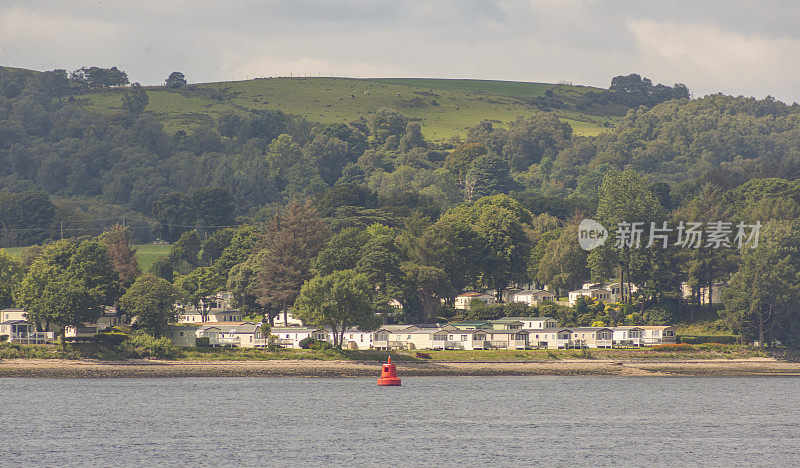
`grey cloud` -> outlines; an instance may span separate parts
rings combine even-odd
[[[607,87],[612,75],[636,72],[666,83],[683,82],[699,94],[711,92],[771,94],[788,101],[800,99],[795,76],[793,41],[800,43],[800,4],[793,2],[704,1],[498,0],[492,1],[470,0],[323,1],[283,0],[172,1],[144,0],[127,2],[6,0],[0,12],[0,24],[12,27],[0,28],[0,43],[17,65],[40,69],[69,68],[92,64],[121,66],[134,80],[150,84],[160,83],[169,72],[180,69],[194,82],[279,74],[327,73],[372,75],[403,74],[428,77],[452,77],[542,81],[570,79],[577,83]],[[751,50],[770,49],[762,64],[742,64],[734,55],[704,61],[704,68],[696,65],[704,57],[687,50],[681,34],[684,30],[698,35],[698,41],[723,41],[730,37],[739,45],[753,43]],[[755,65],[765,67],[763,80],[751,71]],[[650,31],[663,35],[657,38],[642,37]]]

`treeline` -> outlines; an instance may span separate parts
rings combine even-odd
[[[701,314],[702,290],[719,282],[730,282],[722,324],[749,337],[760,334],[789,341],[796,339],[794,241],[790,230],[798,216],[800,161],[800,107],[773,100],[714,95],[690,101],[684,86],[661,87],[637,76],[615,79],[610,91],[638,104],[617,127],[596,137],[577,137],[568,125],[549,113],[522,117],[502,128],[484,120],[460,138],[443,143],[426,142],[419,124],[388,108],[358,121],[322,125],[277,111],[228,112],[190,132],[165,133],[155,115],[123,111],[108,115],[88,114],[78,103],[60,102],[52,94],[40,93],[42,75],[20,72],[1,83],[0,101],[0,175],[3,245],[41,243],[61,236],[62,220],[100,219],[105,214],[149,217],[151,234],[176,242],[170,257],[157,263],[154,273],[175,283],[188,302],[196,303],[221,287],[235,290],[241,306],[268,317],[298,302],[304,282],[312,284],[298,310],[319,311],[308,299],[338,301],[323,294],[335,290],[358,300],[352,310],[364,310],[365,301],[393,317],[389,304],[402,304],[404,321],[422,321],[453,317],[452,298],[465,288],[491,288],[499,295],[512,284],[532,282],[560,291],[577,288],[586,278],[636,284],[641,289],[615,312],[593,305],[566,322],[660,323],[694,319]],[[583,216],[606,222],[760,222],[773,237],[752,250],[674,249],[631,251],[600,248],[588,254],[576,245],[576,223]],[[683,303],[680,285],[685,282],[690,290],[689,305]],[[26,220],[25,205],[37,207]],[[750,298],[744,291],[760,291]]]
[[[205,237],[193,229],[182,233],[167,257],[156,262],[146,276],[139,273],[126,229],[116,228],[97,238],[73,238],[26,250],[21,262],[0,254],[0,305],[16,305],[33,310],[41,328],[66,326],[92,317],[102,305],[120,304],[127,314],[154,314],[139,323],[156,336],[174,316],[170,300],[201,308],[218,291],[232,291],[235,305],[250,319],[269,322],[289,308],[309,325],[330,327],[339,332],[351,326],[372,329],[385,322],[415,323],[508,316],[542,315],[556,318],[565,326],[666,324],[718,317],[715,326],[761,342],[777,340],[796,345],[800,327],[800,240],[798,226],[800,184],[782,179],[756,179],[727,192],[706,184],[697,195],[670,212],[659,198],[659,186],[635,171],[608,171],[600,185],[597,210],[585,214],[608,226],[612,235],[606,244],[587,252],[578,245],[577,216],[562,220],[547,213],[534,214],[519,201],[504,194],[488,196],[438,212],[412,198],[391,203],[361,185],[339,185],[303,202],[293,201],[264,224],[243,224],[235,228],[208,227]],[[454,309],[454,297],[464,289],[491,289],[499,300],[506,289],[523,284],[546,286],[560,297],[589,279],[639,287],[615,305],[582,298],[573,308],[550,303],[534,308],[519,304],[479,305],[468,311]],[[620,245],[614,225],[623,221],[660,224],[763,223],[759,241],[737,248],[731,226],[730,245],[682,245],[675,232],[668,234],[668,245]],[[724,283],[723,309],[703,304],[703,290]],[[690,290],[685,301],[682,283]]]
[[[574,136],[569,125],[546,113],[518,119],[503,128],[484,121],[468,131],[462,140],[434,143],[424,140],[420,125],[387,108],[359,121],[322,125],[277,111],[242,111],[225,113],[190,132],[165,133],[156,117],[138,110],[147,106],[136,97],[147,93],[139,88],[125,94],[131,102],[130,110],[106,115],[88,114],[79,103],[59,102],[57,89],[65,74],[60,71],[37,73],[3,69],[0,79],[0,175],[0,188],[11,192],[42,191],[57,197],[64,206],[80,206],[82,211],[108,218],[123,211],[130,217],[153,217],[161,226],[147,225],[147,234],[175,241],[183,230],[206,225],[204,206],[182,210],[192,192],[207,188],[221,188],[233,205],[232,216],[213,224],[235,224],[235,219],[265,221],[290,200],[311,196],[338,184],[363,184],[386,199],[413,194],[440,210],[490,194],[509,193],[537,213],[546,212],[564,220],[576,210],[594,211],[601,177],[610,169],[636,169],[663,184],[660,195],[670,209],[690,198],[707,182],[728,190],[754,177],[797,177],[798,108],[775,101],[715,96],[690,101],[685,87],[656,85],[637,75],[614,78],[609,93],[628,97],[618,99],[649,106],[632,110],[617,128],[593,138]],[[86,78],[95,87],[111,86],[100,80]],[[98,76],[91,67],[75,75]]]

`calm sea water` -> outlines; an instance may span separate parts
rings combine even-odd
[[[377,388],[373,379],[236,378],[102,379],[0,379],[0,464],[7,466],[60,465],[149,466],[153,465],[282,466],[317,465],[455,466],[572,465],[721,465],[800,466],[800,378],[736,378],[450,377],[446,378],[403,378],[403,387]]]

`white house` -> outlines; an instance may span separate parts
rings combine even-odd
[[[199,327],[198,325],[186,324],[171,324],[165,329],[164,336],[169,339],[176,346],[186,347],[195,346],[196,342],[195,341]]]
[[[404,340],[401,337],[403,331],[414,327],[411,325],[384,325],[375,332],[373,345],[375,349],[405,349],[406,345]]]
[[[444,330],[437,327],[421,327],[413,326],[406,329],[398,331],[394,336],[397,342],[401,342],[405,344],[405,349],[445,349],[448,334],[448,330]]]
[[[372,349],[374,344],[374,332],[368,332],[353,328],[345,330],[342,344],[342,348],[357,350]],[[333,331],[330,331],[328,341],[332,343],[334,342]]]
[[[613,302],[612,299],[611,292],[606,289],[596,288],[598,289],[581,289],[568,292],[570,306],[574,306],[580,297],[592,298],[604,302]]]
[[[499,329],[485,330],[486,336],[486,343],[485,348],[494,349],[525,349],[528,347],[530,331],[517,328],[511,328],[509,329]]]
[[[670,326],[642,326],[640,327],[643,331],[642,344],[652,346],[652,345],[676,343],[676,332],[674,327]]]
[[[303,327],[273,327],[269,333],[276,338],[276,344],[288,348],[300,349],[300,341],[306,338],[311,337],[320,341],[326,341],[330,335],[326,330],[322,329]]]
[[[549,291],[534,289],[536,290],[525,290],[513,293],[509,297],[509,302],[522,302],[535,307],[546,301],[555,301],[555,295]]]
[[[501,319],[489,320],[488,322],[488,326],[483,328],[495,330],[520,330],[524,328],[523,322],[514,318],[509,317]]]
[[[294,317],[291,311],[289,310],[283,312],[279,312],[275,317],[273,322],[273,326],[281,327],[292,326],[302,326],[303,324],[301,320]]]
[[[642,344],[644,330],[642,328],[634,326],[620,326],[612,328],[613,332],[612,338],[615,346],[622,347],[640,347]]]
[[[528,338],[529,342],[529,346],[550,349],[565,349],[571,347],[572,332],[571,329],[565,328],[544,328],[546,329],[533,330],[529,330],[529,334]]]
[[[475,300],[479,300],[487,304],[492,304],[496,302],[496,298],[490,294],[474,292],[467,292],[456,296],[455,301],[455,309],[470,310],[472,301]]]
[[[179,311],[178,319],[179,317],[178,323],[212,323],[235,322],[242,322],[242,316],[240,312],[236,310],[211,310],[206,312],[205,321],[203,315],[199,310],[193,309]]]
[[[89,323],[85,323],[81,325],[76,327],[70,326],[65,326],[65,337],[70,338],[89,338],[93,337],[100,331],[96,324]]]
[[[602,327],[577,327],[570,329],[571,333],[571,340],[570,347],[605,348],[613,348],[613,329]]]
[[[532,330],[548,328],[555,328],[559,326],[557,320],[549,317],[508,317],[505,319],[511,320],[518,321],[522,323],[522,329]]]
[[[448,332],[446,343],[445,342],[446,349],[458,349],[465,350],[488,349],[490,345],[487,341],[487,334],[486,330],[481,329],[459,330],[452,330]]]
[[[720,304],[722,301],[722,291],[728,284],[724,282],[716,282],[710,288],[705,286],[700,288],[698,292],[700,304]],[[692,300],[692,288],[685,281],[681,286],[682,295],[684,300]]]
[[[197,323],[238,322],[242,322],[242,314],[237,310],[233,309],[232,304],[232,294],[229,292],[221,292],[204,300],[200,301],[199,308],[189,305],[175,304],[178,311],[178,323]]]
[[[36,344],[51,343],[54,339],[54,332],[37,332],[35,324],[28,321],[27,312],[22,309],[4,309],[0,311],[0,336],[5,336],[8,342],[26,344]]]
[[[0,322],[13,321],[27,321],[27,312],[23,309],[17,309],[9,308],[0,310]]]
[[[82,322],[78,327],[68,326],[65,329],[65,336],[68,338],[89,338],[94,336],[98,333],[115,326],[122,324],[122,320],[118,315],[115,307],[108,306],[104,306],[102,314],[93,322]]]
[[[582,289],[592,290],[595,289],[604,289],[610,292],[610,296],[608,302],[619,302],[621,299],[619,282],[613,282],[611,283],[583,283],[581,290]],[[627,297],[632,293],[636,293],[638,291],[638,287],[634,284],[623,283],[622,289]]]

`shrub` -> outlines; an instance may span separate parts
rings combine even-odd
[[[682,343],[680,344],[664,344],[653,346],[652,349],[656,351],[687,351],[692,352],[697,351],[697,348],[691,344]]]
[[[210,338],[208,337],[199,337],[195,339],[195,347],[200,348],[206,348],[211,347]]]
[[[698,344],[698,348],[705,350],[709,350],[720,351],[724,350],[728,345],[721,343],[704,343],[699,345]]]
[[[174,358],[177,354],[176,350],[169,339],[163,337],[159,338],[154,337],[145,333],[140,333],[128,338],[124,343],[125,347],[133,354],[137,357],[142,358],[152,357],[168,359]]]
[[[310,349],[318,351],[331,350],[333,347],[330,342],[315,340],[315,342],[311,345]]]
[[[9,336],[10,335],[0,335],[0,342],[6,342],[8,340]]]
[[[682,335],[677,337],[677,341],[681,343],[695,344],[708,343],[735,344],[740,340],[738,335]]]
[[[312,345],[314,345],[317,340],[316,340],[312,337],[306,337],[299,342],[299,345],[301,349],[310,349]]]
[[[104,344],[114,346],[120,345],[122,343],[127,339],[128,335],[124,333],[111,332],[109,333],[102,333],[95,335],[93,339],[96,343],[100,344]]]

